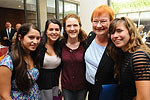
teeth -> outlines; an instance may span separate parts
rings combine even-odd
[[[115,43],[119,43],[121,41],[119,40],[114,40]]]
[[[51,38],[55,39],[59,36],[51,36]]]
[[[120,40],[115,40],[116,42],[120,42]]]

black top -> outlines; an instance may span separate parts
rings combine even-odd
[[[58,86],[59,81],[59,77],[61,68],[61,66],[60,64],[57,68],[53,69],[46,69],[42,68],[43,66],[45,54],[47,50],[45,47],[45,45],[41,43],[40,46],[40,55],[39,59],[40,63],[40,69],[39,70],[40,74],[38,79],[37,82],[38,85],[40,90],[48,89],[52,89],[54,86]]]
[[[150,80],[150,60],[149,58],[144,52],[140,51],[136,51],[135,53],[131,54],[127,52],[124,55],[124,56],[121,68],[120,69],[121,73],[120,74],[120,90],[121,96],[120,100],[132,100],[136,95],[136,90],[135,81],[148,80]],[[132,61],[131,59],[132,56]]]

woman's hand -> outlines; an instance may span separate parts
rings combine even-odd
[[[62,72],[61,70],[59,77],[59,91],[62,92],[61,80],[61,76]]]

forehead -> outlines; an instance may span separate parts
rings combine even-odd
[[[98,14],[96,17],[96,14],[93,18],[93,20],[96,19],[105,19],[109,20],[110,18],[109,14],[107,13],[102,13],[102,14],[98,16]]]
[[[16,26],[21,26],[21,24],[16,24]]]
[[[6,24],[10,24],[10,22],[6,22]]]
[[[75,18],[68,18],[66,21],[66,25],[69,24],[74,24],[75,22],[75,24],[79,23],[77,19]]]
[[[117,28],[122,28],[120,27],[125,28],[126,28],[125,23],[126,22],[121,21],[117,21],[119,22],[115,22],[117,23],[113,25]]]
[[[49,28],[59,28],[59,25],[58,24],[50,23],[48,27]]]
[[[26,35],[39,36],[40,36],[40,32],[32,28],[31,27],[29,31]]]

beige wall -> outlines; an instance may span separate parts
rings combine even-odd
[[[80,0],[80,15],[81,19],[82,27],[86,32],[88,34],[92,29],[92,27],[90,19],[92,13],[95,8],[100,5],[104,4],[108,4],[107,1],[109,0]]]
[[[38,7],[39,5],[39,9],[40,13],[39,11],[40,17],[40,25],[41,23],[40,27],[42,33],[43,32],[45,28],[45,23],[47,20],[47,0],[38,0],[39,4]]]

